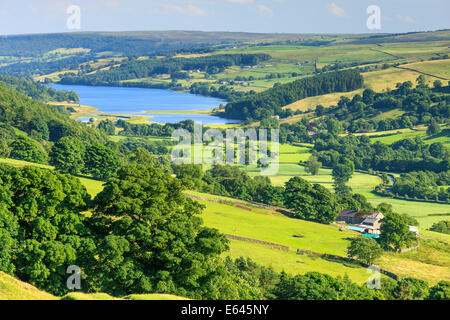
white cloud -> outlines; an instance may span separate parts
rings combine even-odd
[[[273,9],[270,8],[264,5],[258,5],[258,8],[259,12],[265,15],[269,16],[273,16]]]
[[[162,10],[158,9],[155,9],[154,12],[159,13],[173,13],[186,14],[196,16],[206,16],[208,13],[204,10],[194,5],[190,4],[185,6],[170,4],[165,4],[162,6]]]
[[[345,10],[337,5],[333,2],[334,3],[329,4],[328,9],[331,14],[338,17],[342,17],[346,15]]]
[[[398,20],[409,23],[415,23],[416,21],[415,19],[410,16],[406,16],[398,15],[396,16]]]
[[[241,4],[254,3],[254,0],[227,0],[227,2],[232,3],[237,3]]]

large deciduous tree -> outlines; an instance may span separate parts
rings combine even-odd
[[[0,239],[1,243],[0,254],[0,270],[15,275],[20,279],[56,295],[62,295],[67,293],[66,281],[67,277],[66,271],[68,266],[75,265],[84,266],[88,258],[93,256],[93,242],[89,236],[89,230],[84,226],[85,217],[80,213],[86,209],[89,198],[85,189],[76,178],[59,174],[51,171],[30,167],[18,169],[0,165]]]
[[[199,298],[219,298],[232,297],[225,270],[220,264],[219,255],[228,249],[228,240],[216,230],[204,227],[199,216],[203,206],[183,195],[181,182],[160,170],[152,167],[139,165],[130,165],[119,169],[115,175],[106,184],[104,189],[95,199],[94,217],[91,221],[93,229],[97,235],[98,251],[98,262],[91,273],[94,278],[93,285],[97,284],[106,291],[118,295],[134,293],[151,293],[156,292],[169,293]]]
[[[50,164],[54,165],[56,169],[63,173],[77,174],[81,174],[84,170],[84,159],[86,150],[85,146],[82,141],[74,137],[69,136],[61,138],[57,143],[54,144],[50,153]]]
[[[394,212],[391,212],[386,214],[384,219],[382,220],[380,240],[380,244],[386,249],[394,249],[399,251],[410,243],[411,237],[409,230],[408,219],[406,217]]]
[[[324,187],[318,184],[312,185],[302,178],[294,177],[286,183],[285,196],[285,206],[295,211],[298,217],[323,223],[329,223],[335,220],[339,211],[338,203],[334,195]]]
[[[322,163],[317,160],[319,159],[315,156],[311,156],[305,165],[305,171],[311,174],[312,175],[317,175],[322,166]]]
[[[348,252],[349,256],[354,257],[363,262],[369,265],[373,264],[374,261],[382,255],[383,251],[380,245],[373,239],[366,237],[359,237],[352,240],[348,248]]]

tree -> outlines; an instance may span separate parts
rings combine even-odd
[[[322,166],[322,163],[317,160],[319,159],[315,156],[311,156],[307,162],[305,166],[305,171],[311,174],[312,175],[317,175],[317,174]]]
[[[285,203],[286,207],[295,211],[297,216],[301,218],[316,221],[323,223],[331,223],[335,220],[339,212],[339,206],[336,197],[324,187],[317,184],[312,185],[302,178],[295,177],[286,182],[285,193]]]
[[[85,155],[85,172],[91,174],[96,178],[104,179],[110,177],[115,172],[119,165],[119,161],[118,157],[114,151],[107,147],[99,144],[95,144],[87,147]]]
[[[425,299],[428,295],[429,290],[427,282],[418,279],[412,278],[404,278],[399,281],[396,288],[394,290],[394,297],[399,300],[421,300]]]
[[[63,173],[68,173],[78,175],[84,172],[84,168],[85,149],[85,145],[82,141],[74,137],[69,136],[61,138],[58,142],[56,142],[53,146],[50,153],[50,164],[54,166],[58,170]]]
[[[432,144],[431,143],[429,150],[430,154],[434,157],[440,159],[444,159],[448,156],[448,152],[447,149],[442,142],[436,142]]]
[[[43,140],[49,140],[49,136],[50,134],[49,129],[46,122],[40,118],[33,118],[29,124],[29,132],[31,133],[33,130],[39,133],[41,136]]]
[[[47,154],[40,144],[39,146],[35,141],[28,138],[23,137],[19,137],[14,141],[10,145],[11,148],[10,157],[14,159],[32,162],[39,163],[45,163],[47,160]]]
[[[426,83],[426,79],[424,75],[419,75],[417,79],[416,80],[417,84],[420,86],[424,86]]]
[[[343,132],[343,128],[339,121],[333,118],[329,118],[326,123],[327,125],[328,133],[329,133],[336,136]]]
[[[107,119],[99,122],[98,127],[99,129],[104,131],[107,135],[114,135],[115,133],[115,128],[114,124],[111,120]]]
[[[392,248],[399,251],[407,245],[408,245],[411,239],[409,230],[409,226],[405,217],[395,212],[391,212],[386,214],[384,219],[382,221],[381,230],[381,234],[379,240],[381,245],[386,249]]]
[[[355,168],[354,163],[346,158],[343,158],[342,162],[333,167],[332,175],[334,182],[334,186],[336,194],[343,195],[347,194],[351,192],[351,188],[345,185],[350,179],[354,172]]]
[[[352,240],[348,248],[348,252],[349,256],[354,257],[363,262],[369,265],[372,265],[374,261],[382,255],[383,251],[381,247],[374,239],[366,237],[359,237]]]
[[[310,272],[303,275],[290,276],[283,272],[281,275],[280,280],[275,286],[273,293],[277,300],[353,300],[376,299],[375,294],[363,286],[359,286],[351,282],[347,277],[343,278],[334,278],[328,275],[315,272]]]
[[[324,114],[325,108],[323,105],[318,105],[315,110],[315,112],[316,116],[320,117],[321,116]]]
[[[442,220],[444,221],[441,221],[434,223],[430,229],[432,231],[446,234],[450,234],[450,221]]]
[[[1,136],[0,138],[0,157],[3,158],[8,158],[10,156],[10,152],[11,150],[8,144],[8,141],[4,139],[3,140]]]
[[[197,298],[219,299],[224,298],[239,298],[228,290],[230,280],[221,264],[219,256],[228,249],[228,239],[216,230],[202,226],[202,221],[198,216],[204,206],[184,195],[181,182],[157,168],[139,165],[130,165],[119,169],[107,182],[104,189],[94,200],[95,207],[93,225],[98,231],[98,250],[97,254],[99,262],[92,271],[92,284],[99,283],[105,291],[118,295],[159,292],[175,294]]]
[[[442,130],[439,124],[433,119],[432,119],[427,129],[427,134],[431,136],[431,135],[435,135],[441,132]]]
[[[429,290],[429,294],[427,298],[427,300],[449,300],[450,298],[450,282],[448,281],[440,281],[439,283],[434,286]]]
[[[63,295],[67,293],[66,281],[67,277],[66,268],[71,265],[86,266],[87,257],[94,259],[93,252],[93,243],[85,224],[86,218],[80,213],[86,210],[88,202],[90,198],[78,179],[70,176],[62,175],[54,171],[38,169],[34,167],[14,168],[4,165],[0,165],[0,237],[0,270],[13,274],[20,279],[49,292],[56,295]]]
[[[435,89],[439,89],[442,88],[442,82],[439,80],[435,80],[433,83],[433,85]]]

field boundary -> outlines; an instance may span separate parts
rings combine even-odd
[[[430,74],[414,69],[405,67],[395,66],[393,67],[395,68],[405,70],[416,72],[424,75],[432,77],[443,80],[450,80],[446,78],[445,78]]]
[[[329,254],[325,254],[312,251],[303,249],[297,249],[297,255],[301,255],[306,254],[326,259],[335,260],[342,262],[354,263],[366,268],[370,267],[371,266],[355,259],[349,257],[345,257]],[[379,268],[381,273],[397,281],[400,277],[396,274],[386,270]]]
[[[295,212],[286,208],[283,208],[264,204],[252,201],[231,196],[225,196],[217,194],[209,193],[204,193],[214,196],[226,197],[232,199],[236,200],[220,199],[215,199],[188,194],[185,195],[190,198],[203,201],[219,203],[223,203],[239,205],[247,205],[254,206],[259,208],[264,209],[275,211],[286,215],[291,216],[295,214]],[[297,218],[300,220],[305,220],[303,219]]]
[[[261,240],[243,237],[234,235],[226,234],[225,235],[226,237],[233,240],[237,240],[242,241],[255,243],[267,246],[270,246],[272,250],[273,249],[288,252],[290,251],[290,247],[274,243]]]

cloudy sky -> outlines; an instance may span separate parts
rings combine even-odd
[[[231,31],[262,32],[319,33],[405,32],[442,29],[449,28],[450,0],[276,0],[0,0],[0,34],[46,33],[53,32],[86,31],[174,30]],[[368,30],[366,24],[368,17],[366,10],[369,5],[378,5],[381,10],[381,30]],[[72,5],[78,5],[81,11],[81,30],[71,30],[66,26],[69,15],[66,10]]]

